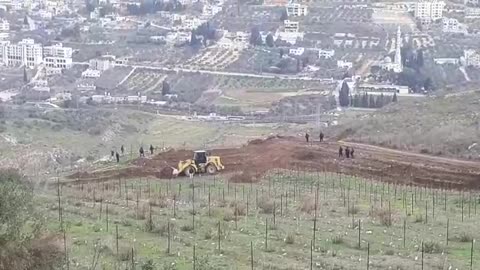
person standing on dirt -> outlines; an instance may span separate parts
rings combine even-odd
[[[115,154],[117,163],[119,163],[120,159],[120,155],[117,151]]]
[[[354,157],[354,148],[352,147],[350,151],[350,155],[353,160]]]
[[[111,155],[112,159],[114,156],[114,152],[115,151],[111,150]]]
[[[149,148],[152,156],[154,153],[154,149],[153,145],[150,145],[150,148]]]
[[[120,151],[121,149],[121,153],[123,156],[124,153],[124,149],[125,151],[124,146],[125,145],[122,145]]]
[[[339,158],[342,158],[343,156],[343,148],[341,145],[339,148]]]
[[[346,158],[350,158],[350,148],[347,146],[345,150],[345,152]]]
[[[142,145],[139,150],[140,156],[140,157],[144,157],[144,150]]]
[[[323,132],[320,132],[319,138],[321,143],[322,141],[323,143],[324,136]]]
[[[309,141],[310,134],[309,136],[308,131],[305,135],[306,142],[308,143]]]

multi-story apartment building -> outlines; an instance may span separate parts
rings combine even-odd
[[[469,50],[464,50],[464,52],[465,64],[468,66],[480,67],[480,52],[473,49],[467,49]]]
[[[467,29],[466,25],[463,24],[458,21],[457,19],[453,18],[443,18],[443,24],[442,31],[446,33],[467,33]]]
[[[299,28],[299,22],[295,21],[285,20],[284,22],[284,26],[285,32],[298,32]]]
[[[72,48],[68,47],[63,47],[63,44],[59,43],[61,44],[56,44],[51,46],[47,46],[43,48],[44,58],[44,63],[47,68],[67,69],[72,67],[72,56],[73,52]]]
[[[306,5],[302,5],[297,3],[290,3],[286,5],[286,11],[288,16],[306,16],[308,13],[308,8]]]
[[[4,41],[8,40],[10,36],[9,34],[10,26],[8,21],[4,19],[1,19],[0,22],[0,41]]]
[[[445,6],[445,2],[440,0],[420,0],[416,3],[415,12],[415,17],[421,20],[422,21],[435,21],[442,18],[443,16],[443,10]]]
[[[43,61],[43,47],[39,44],[35,44],[34,39],[24,39],[17,44],[11,44],[8,42],[3,42],[0,46],[2,61],[5,65],[10,66],[18,66],[23,65],[29,67],[33,67],[42,63]]]

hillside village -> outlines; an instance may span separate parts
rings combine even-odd
[[[89,104],[137,103],[157,107],[165,107],[183,110],[189,104],[199,105],[197,109],[206,112],[218,112],[211,106],[226,107],[217,100],[232,98],[225,94],[231,86],[229,82],[235,79],[253,89],[258,87],[262,81],[277,78],[302,90],[298,95],[319,93],[339,99],[342,86],[347,85],[349,92],[346,96],[371,94],[421,97],[439,89],[452,89],[477,82],[480,66],[479,33],[480,7],[478,2],[453,3],[435,0],[422,0],[411,2],[327,1],[286,1],[276,0],[254,1],[178,1],[64,0],[1,0],[0,5],[1,16],[0,27],[0,70],[2,90],[0,97],[4,102],[48,102],[62,106]],[[233,114],[243,111],[227,109]],[[341,103],[354,106],[352,101]],[[199,77],[202,84],[194,84]]]

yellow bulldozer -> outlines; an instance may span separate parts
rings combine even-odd
[[[220,156],[210,156],[206,151],[203,150],[199,151],[195,151],[194,154],[193,159],[188,159],[183,161],[179,161],[177,170],[173,173],[179,175],[183,174],[188,177],[192,177],[198,173],[203,173],[214,174],[224,169],[225,168],[221,161]]]

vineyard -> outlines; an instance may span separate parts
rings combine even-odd
[[[63,231],[66,250],[65,263],[71,269],[479,269],[479,250],[474,241],[480,237],[480,232],[475,230],[480,214],[477,209],[480,198],[475,190],[435,188],[434,182],[428,185],[409,185],[399,180],[413,176],[395,174],[400,170],[385,171],[385,182],[358,176],[340,166],[337,170],[321,168],[304,170],[299,163],[262,172],[259,167],[250,167],[244,160],[243,154],[250,155],[253,150],[239,148],[237,158],[240,166],[233,166],[227,149],[223,154],[228,171],[219,176],[200,176],[193,178],[161,179],[137,172],[124,163],[115,170],[127,172],[115,178],[99,178],[93,181],[78,174],[76,179],[65,179],[40,197],[39,205],[46,205],[50,229]],[[176,155],[167,153],[151,159],[133,161],[145,168],[154,164],[160,164],[161,157],[173,159]],[[255,172],[252,177],[244,177],[247,167]],[[371,161],[366,153],[355,158]],[[315,155],[311,154],[300,159],[316,159]],[[267,151],[259,155],[273,155]],[[438,172],[438,181],[444,180]],[[286,145],[277,145],[282,150]]]

